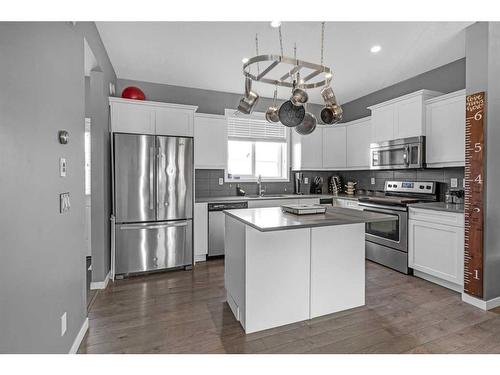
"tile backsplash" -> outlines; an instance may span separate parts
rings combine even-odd
[[[372,170],[350,171],[303,171],[303,177],[307,177],[310,181],[313,177],[318,176],[323,177],[323,192],[328,194],[328,178],[333,175],[340,175],[344,183],[348,181],[353,181],[357,182],[357,189],[374,190],[382,191],[386,180],[436,181],[440,183],[440,200],[444,200],[444,194],[450,186],[450,180],[455,177],[458,181],[458,188],[463,189],[464,167],[457,167],[455,168],[423,169],[405,170],[388,170],[380,171]],[[223,185],[219,185],[219,178],[224,178],[224,170],[215,170],[197,169],[195,172],[195,191],[196,197],[209,197],[232,196],[236,195],[236,183],[228,183],[224,182]],[[265,182],[261,184],[267,194],[288,193],[294,193],[293,180],[293,171],[290,182]],[[257,194],[257,183],[240,183],[240,186],[245,190],[247,195],[253,195]],[[309,193],[310,184],[303,185],[303,193]],[[372,178],[374,178],[374,184],[370,183]]]

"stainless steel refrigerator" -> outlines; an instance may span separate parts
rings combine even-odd
[[[193,255],[192,223],[193,207],[193,138],[113,133],[113,171],[115,231],[115,274],[125,274],[165,269],[192,265]]]

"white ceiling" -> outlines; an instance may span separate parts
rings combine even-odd
[[[255,33],[259,34],[259,54],[279,53],[278,31],[264,22],[97,22],[97,26],[112,63],[119,78],[130,79],[236,93],[243,93],[242,58],[255,55]],[[325,64],[330,66],[334,73],[333,86],[339,101],[345,103],[390,85],[461,58],[465,56],[464,28],[472,22],[327,22],[325,33]],[[293,43],[297,42],[297,58],[320,63],[320,34],[321,26],[319,22],[283,22],[282,27],[285,55],[293,56]],[[273,86],[257,83],[254,88],[261,96],[272,97]],[[310,91],[311,102],[320,103],[319,89]],[[376,44],[382,45],[382,51],[377,54],[370,53],[369,49]],[[289,90],[282,88],[279,92],[280,99],[289,96]]]

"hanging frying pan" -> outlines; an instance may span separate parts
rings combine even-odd
[[[288,127],[294,127],[300,124],[303,120],[305,116],[305,110],[303,106],[296,106],[289,100],[284,102],[281,106],[279,110],[279,119],[282,124]]]

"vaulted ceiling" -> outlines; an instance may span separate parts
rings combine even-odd
[[[122,78],[236,93],[243,93],[242,58],[255,56],[255,34],[259,39],[259,54],[279,54],[279,44],[278,31],[266,22],[98,22],[97,26],[118,77]],[[464,29],[472,22],[327,22],[325,33],[325,64],[331,67],[334,73],[333,86],[340,102],[345,103],[380,89],[461,58],[465,56]],[[293,56],[293,44],[297,44],[297,58],[319,63],[321,23],[317,22],[282,22],[282,30],[285,55]],[[273,86],[256,84],[254,88],[261,96],[272,97]],[[319,90],[310,90],[311,102],[320,103]],[[372,45],[380,45],[383,49],[377,54],[369,52]],[[279,98],[289,97],[289,91],[283,88],[279,90]]]

